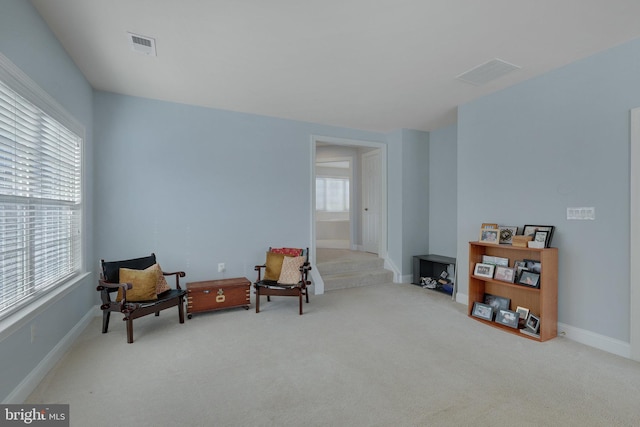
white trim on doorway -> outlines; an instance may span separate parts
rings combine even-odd
[[[630,356],[632,360],[640,361],[640,107],[630,110],[630,231],[630,349]]]
[[[311,147],[310,165],[311,175],[310,179],[311,185],[311,210],[310,226],[311,234],[310,238],[313,249],[310,255],[310,262],[313,268],[311,274],[314,285],[314,292],[316,295],[324,293],[324,283],[316,268],[316,252],[315,248],[316,236],[316,217],[315,204],[316,196],[315,192],[316,158],[316,149],[317,143],[327,143],[333,145],[337,145],[359,147],[367,147],[380,149],[381,161],[381,218],[381,231],[379,241],[379,247],[378,256],[386,260],[387,258],[387,145],[381,142],[349,139],[317,135],[311,135],[310,142]]]

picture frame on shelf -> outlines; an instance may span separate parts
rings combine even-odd
[[[524,259],[526,260],[523,260],[525,268],[528,270],[538,274],[541,274],[541,262],[536,260]]]
[[[472,312],[472,316],[489,321],[493,321],[494,309],[490,305],[479,302],[474,302],[474,304]]]
[[[517,329],[518,327],[519,313],[514,311],[508,310],[499,310],[496,314],[495,322],[504,325]]]
[[[485,293],[484,296],[484,303],[494,308],[494,311],[501,310],[509,310],[510,304],[510,300],[511,299],[507,298]]]
[[[473,274],[476,276],[481,277],[492,279],[494,274],[495,266],[496,265],[480,263],[476,263]]]
[[[516,226],[499,226],[500,238],[499,243],[502,244],[512,244],[512,240],[513,236],[517,235],[518,227]]]
[[[521,320],[525,320],[528,318],[530,310],[527,308],[519,306],[518,305],[515,311],[518,313],[519,313],[520,317]]]
[[[539,288],[540,284],[540,274],[527,270],[523,270],[518,281],[518,285],[519,284],[535,288]]]
[[[510,283],[514,283],[515,279],[515,275],[516,269],[508,267],[501,266],[497,266],[494,275],[494,279]]]
[[[482,223],[481,228],[482,229],[496,229],[498,228],[498,224],[496,223]]]
[[[539,230],[535,232],[533,240],[535,242],[539,242],[545,244],[545,248],[548,237],[550,231],[544,230]]]
[[[500,233],[498,228],[491,229],[487,228],[482,228],[480,231],[479,241],[485,243],[495,244],[499,244],[500,240]]]
[[[493,264],[497,266],[508,266],[509,262],[508,258],[499,257],[495,256],[483,255],[482,258],[482,263],[489,264]]]
[[[539,332],[540,323],[540,319],[537,315],[530,314],[525,322],[525,330],[533,334],[538,334]]]
[[[523,228],[523,235],[535,237],[536,232],[541,231],[547,231],[548,233],[546,237],[545,244],[545,248],[550,247],[553,235],[555,230],[555,226],[545,225],[525,225]]]

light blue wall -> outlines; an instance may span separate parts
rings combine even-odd
[[[626,342],[629,342],[629,125],[629,109],[640,106],[640,40],[636,40],[459,107],[458,131],[458,260],[464,272],[468,263],[468,242],[476,239],[481,222],[495,222],[508,225],[549,224],[557,227],[553,242],[559,249],[559,322]],[[566,207],[594,206],[596,210],[596,221],[566,221]],[[460,274],[459,286],[462,293],[468,292],[467,274]]]
[[[96,222],[101,225],[96,231],[96,253],[104,259],[121,259],[155,252],[163,268],[170,270],[181,269],[187,272],[186,281],[242,276],[255,279],[253,266],[264,261],[264,252],[271,246],[311,246],[311,165],[312,135],[377,142],[386,142],[383,134],[204,108],[99,92],[95,92],[96,186]],[[226,273],[217,273],[217,263],[226,263]]]
[[[430,132],[429,138],[429,184],[428,188],[429,208],[429,253],[452,257],[456,257],[457,239],[456,235],[457,225],[457,125],[452,125]]]
[[[92,196],[93,179],[91,174],[93,153],[92,140],[92,91],[87,82],[29,2],[22,0],[3,0],[0,6],[0,51],[76,118],[86,129],[86,138],[84,147],[85,165],[85,205],[86,255],[88,269],[95,267],[92,242],[93,223]],[[78,287],[37,315],[24,323],[16,330],[0,341],[0,401],[4,401],[62,339],[97,302],[96,276],[92,275]],[[31,325],[35,325],[38,337],[31,344]]]
[[[429,201],[428,192],[429,136],[427,132],[402,129],[387,133],[388,147],[388,240],[389,253],[401,255],[392,259],[396,266],[404,276],[403,281],[410,281],[410,276],[412,272],[412,256],[428,253],[429,247]]]

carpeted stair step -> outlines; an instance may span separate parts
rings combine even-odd
[[[375,285],[389,283],[393,282],[393,272],[381,268],[377,268],[373,269],[370,269],[358,271],[351,271],[334,274],[322,274],[325,291],[350,288],[364,286]]]
[[[384,260],[377,257],[372,257],[367,259],[357,260],[340,260],[318,263],[317,266],[318,271],[322,276],[336,274],[352,272],[357,272],[365,270],[382,269],[384,264]]]

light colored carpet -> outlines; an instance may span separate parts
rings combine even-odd
[[[496,330],[467,317],[465,307],[450,300],[449,296],[406,284],[387,284],[336,291],[312,298],[302,317],[297,314],[297,298],[279,297],[263,303],[259,312],[234,309],[197,315],[180,326],[175,309],[163,311],[159,319],[151,316],[134,321],[134,344],[126,344],[124,322],[113,314],[109,334],[100,334],[100,318],[96,318],[30,397],[28,403],[69,403],[71,426],[472,426],[518,425],[523,426],[636,426],[640,424],[640,364],[560,337],[542,344]]]

